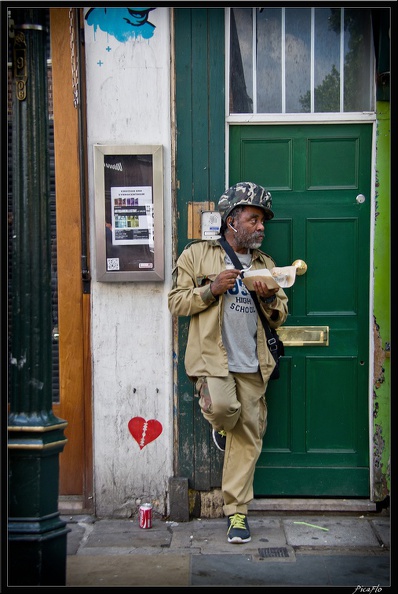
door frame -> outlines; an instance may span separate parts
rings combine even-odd
[[[234,125],[296,125],[327,124],[372,124],[371,175],[370,215],[369,270],[373,270],[376,210],[375,206],[376,194],[376,152],[377,112],[339,113],[325,114],[321,113],[303,114],[261,114],[243,115],[239,114],[229,115],[229,65],[230,25],[230,8],[225,8],[225,68],[225,187],[229,186],[230,136],[230,127]],[[368,388],[368,417],[369,439],[369,470],[370,498],[373,502],[375,496],[374,473],[375,454],[373,446],[373,437],[374,433],[373,420],[374,359],[374,323],[373,319],[374,303],[374,285],[372,272],[370,273],[369,302],[369,365]],[[375,101],[376,103],[376,81],[374,81]]]
[[[84,238],[82,201],[86,199],[81,190],[86,184],[86,165],[83,160],[85,137],[81,130],[81,122],[85,115],[85,105],[74,105],[71,59],[71,40],[75,45],[75,54],[82,63],[84,57],[81,47],[79,29],[82,20],[79,16],[80,9],[50,8],[50,32],[52,43],[52,74],[56,201],[58,300],[59,362],[59,402],[53,405],[54,414],[68,422],[65,432],[68,441],[60,457],[60,509],[93,512],[92,402],[90,334],[90,294],[82,274],[82,245]],[[82,74],[85,66],[80,63],[79,76],[80,98],[84,98]]]

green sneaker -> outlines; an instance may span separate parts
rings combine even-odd
[[[225,451],[226,443],[226,433],[224,430],[218,431],[217,432],[214,428],[212,432],[213,440],[218,449],[222,451]]]
[[[251,538],[247,517],[245,514],[236,513],[228,517],[228,527],[227,534],[229,543],[235,543],[237,544],[250,542]]]

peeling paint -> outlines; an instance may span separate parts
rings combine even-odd
[[[181,395],[181,399],[186,402],[192,402],[194,400],[193,396],[189,393],[188,392],[185,392]]]
[[[375,423],[374,444],[374,492],[376,501],[381,501],[389,495],[388,482],[387,477],[390,477],[389,458],[388,459],[388,467],[385,469],[382,461],[383,454],[385,450],[385,442],[382,434],[383,430],[381,426]]]
[[[27,359],[26,358],[26,354],[22,355],[19,361],[14,357],[11,354],[10,359],[10,364],[13,365],[17,366],[18,369],[20,369],[24,367],[26,363]]]
[[[380,335],[380,329],[375,318],[374,319],[374,332],[373,330],[374,338],[374,387],[377,389],[384,381],[384,367],[383,367],[386,356],[385,350],[383,349],[381,336]]]
[[[390,481],[390,452],[391,420],[390,416],[391,396],[390,341],[391,307],[390,291],[391,287],[390,255],[391,217],[390,207],[391,199],[391,186],[390,182],[391,154],[390,103],[386,101],[377,102],[376,153],[375,193],[374,250],[374,275],[373,346],[373,441],[373,471],[372,496],[375,501],[381,501],[389,497]]]
[[[216,518],[223,517],[223,508],[224,502],[221,490],[214,490],[210,492],[200,492],[201,502],[201,506],[200,513],[201,517],[206,518]]]

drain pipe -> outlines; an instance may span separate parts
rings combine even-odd
[[[83,294],[90,294],[91,284],[91,275],[89,267],[89,255],[87,225],[87,194],[86,189],[87,185],[86,180],[87,164],[86,160],[85,143],[86,133],[83,115],[83,109],[85,106],[85,100],[82,105],[82,99],[85,95],[82,92],[82,85],[85,79],[83,75],[82,58],[82,47],[84,47],[84,21],[82,22],[80,18],[82,8],[69,9],[74,12],[74,19],[76,23],[75,31],[77,31],[78,37],[78,43],[76,48],[77,56],[78,84],[76,100],[77,104],[78,114],[79,150],[80,176],[80,193],[81,215],[81,265]]]

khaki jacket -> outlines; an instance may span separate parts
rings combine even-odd
[[[228,366],[227,353],[222,341],[223,295],[215,299],[210,290],[210,283],[225,267],[225,251],[216,240],[199,241],[188,245],[181,254],[173,271],[173,284],[168,296],[168,306],[171,314],[178,316],[191,316],[184,362],[187,374],[193,381],[202,376],[216,376],[220,377],[228,375]],[[260,302],[270,327],[277,328],[286,321],[288,312],[287,305],[287,296],[283,290],[279,289],[276,300],[270,305]],[[275,365],[274,359],[269,351],[264,330],[260,318],[258,318],[257,349],[260,368],[264,381],[268,381]],[[252,270],[263,268],[273,268],[275,264],[271,257],[256,248],[252,253]]]

